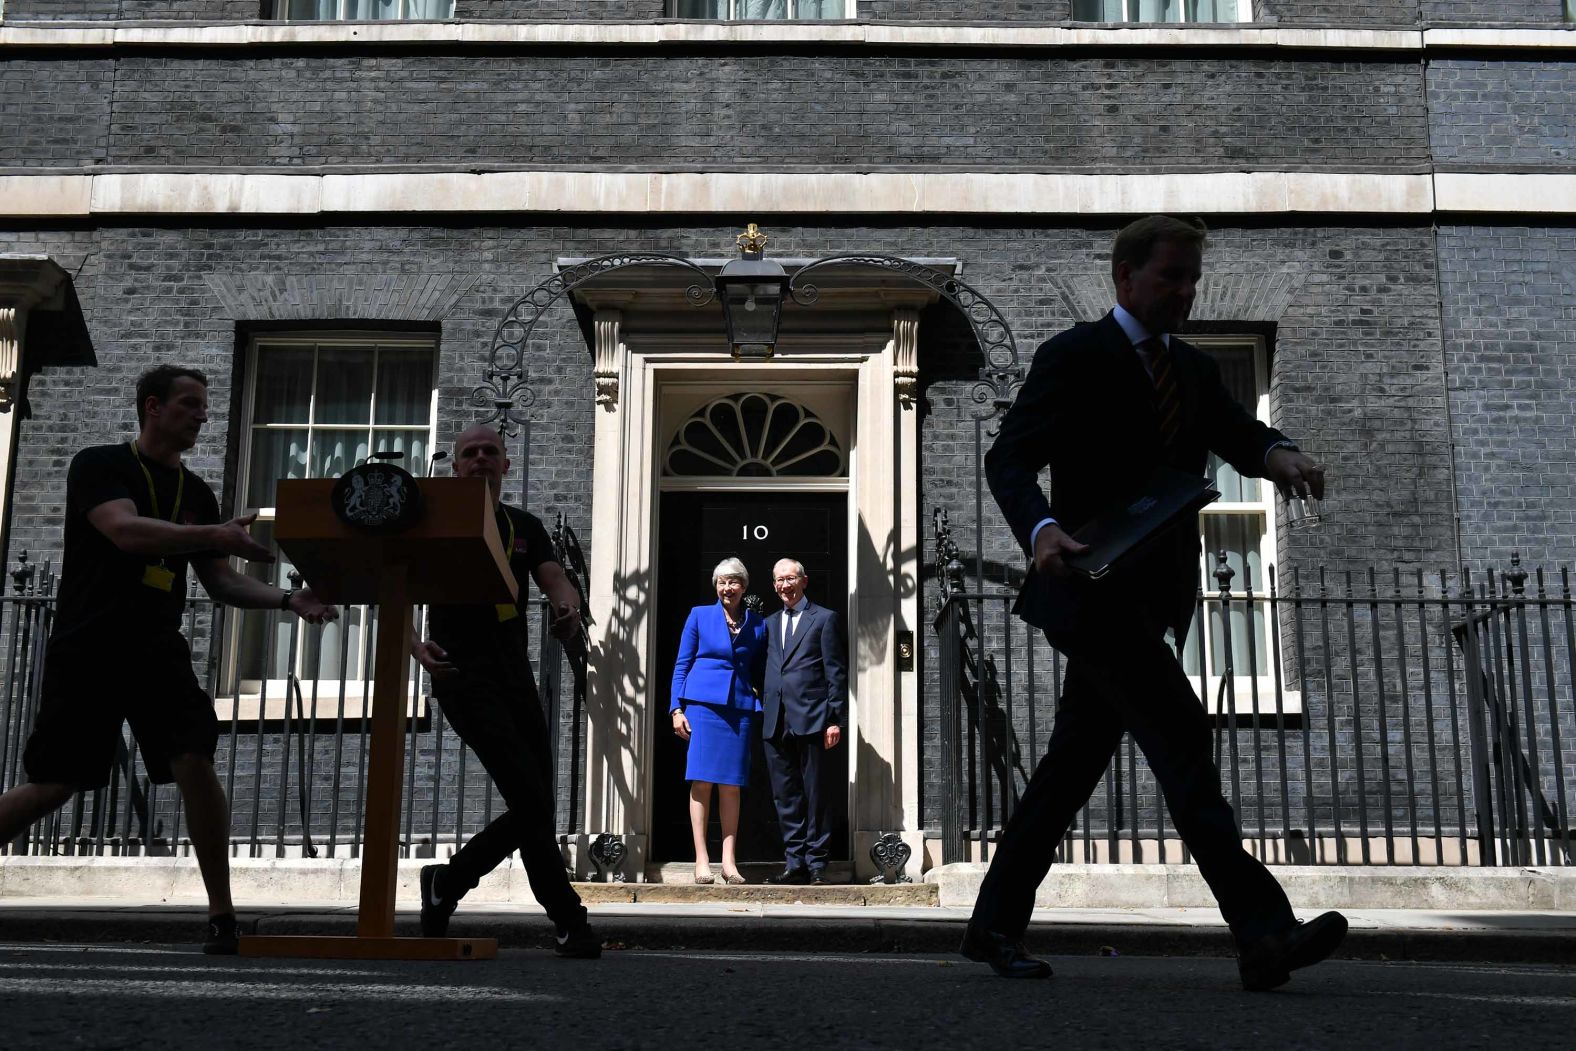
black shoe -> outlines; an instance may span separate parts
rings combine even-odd
[[[588,922],[581,922],[578,926],[567,931],[561,928],[556,930],[554,951],[556,955],[563,958],[596,959],[600,957],[602,949],[601,941],[596,935]]]
[[[1304,923],[1299,923],[1278,934],[1268,936],[1239,951],[1239,972],[1244,988],[1250,991],[1262,991],[1275,988],[1289,981],[1291,971],[1313,965],[1327,958],[1339,945],[1347,933],[1348,923],[1343,915],[1332,910]]]
[[[457,900],[443,900],[436,888],[437,875],[447,866],[436,864],[422,867],[420,871],[420,888],[421,898],[420,921],[421,932],[424,937],[444,937],[447,933],[449,920],[457,906]]]
[[[823,885],[828,885],[830,881],[827,876],[824,869],[811,869],[809,884],[818,886]]]
[[[218,916],[213,916],[208,919],[202,953],[212,955],[237,955],[240,926],[234,914],[228,913]]]
[[[1052,968],[1047,962],[1028,955],[1022,943],[970,923],[959,949],[960,954],[973,961],[987,963],[997,975],[1005,978],[1042,979],[1052,977]]]
[[[809,870],[803,866],[786,868],[779,874],[766,878],[764,882],[771,885],[809,885],[812,881],[812,876]]]

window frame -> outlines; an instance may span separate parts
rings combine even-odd
[[[454,10],[455,0],[448,0],[449,5],[447,14],[434,19],[408,15],[410,0],[397,0],[401,14],[388,18],[367,19],[348,17],[343,13],[347,4],[358,2],[360,0],[335,0],[337,14],[332,18],[308,18],[292,17],[289,13],[289,0],[272,0],[269,17],[274,20],[302,23],[348,22],[440,21],[449,21],[455,19]]]
[[[424,432],[429,453],[436,447],[438,416],[439,336],[349,329],[253,333],[245,347],[243,402],[237,428],[239,445],[232,514],[236,516],[257,512],[259,523],[274,523],[278,507],[246,503],[250,491],[254,436],[259,429],[307,430],[307,463],[311,467],[311,438],[318,430],[337,431],[352,429],[345,424],[319,424],[315,421],[319,362],[317,356],[323,347],[364,347],[370,354],[385,350],[422,350],[431,355],[427,424],[377,424],[375,415],[377,374],[374,367],[372,382],[373,402],[369,402],[368,433],[392,430]],[[242,636],[246,615],[227,617],[220,649],[219,674],[213,701],[221,718],[245,722],[282,716],[282,705],[288,701],[288,680],[281,678],[245,679],[241,675]],[[262,355],[272,348],[297,349],[305,347],[314,350],[307,424],[257,424],[257,389]],[[359,668],[360,675],[344,679],[302,677],[298,650],[296,671],[305,704],[321,714],[336,714],[341,691],[345,699],[344,717],[361,717],[369,712],[371,680],[369,668]],[[372,629],[371,606],[359,605],[363,646]],[[404,465],[418,476],[425,474],[425,464]],[[414,697],[420,677],[412,675],[408,689]],[[237,558],[231,564],[243,574],[247,567]]]
[[[1210,25],[1252,23],[1254,19],[1253,0],[1236,0],[1236,17],[1230,23],[1212,22],[1204,22],[1194,19],[1183,19],[1165,22],[1147,22],[1135,16],[1139,0],[1122,0],[1123,16],[1118,19],[1103,19],[1083,20],[1074,15],[1072,20],[1086,24],[1121,25],[1141,24],[1174,26],[1179,25]]]
[[[694,18],[679,13],[679,0],[669,0],[668,7],[669,17],[702,22],[732,22],[773,23],[807,21],[844,21],[856,18],[857,0],[842,0],[844,8],[843,14],[839,18],[829,19],[799,19],[795,14],[799,0],[787,0],[789,13],[786,17],[779,19],[740,18],[736,16],[737,5],[744,0],[719,0],[727,5],[728,14],[715,18],[702,17]]]
[[[1259,479],[1257,501],[1215,501],[1202,509],[1199,516],[1200,560],[1200,582],[1205,597],[1203,617],[1195,617],[1190,645],[1196,645],[1204,674],[1195,669],[1187,674],[1196,694],[1204,687],[1200,700],[1211,714],[1215,714],[1223,677],[1216,672],[1210,609],[1219,590],[1213,574],[1217,561],[1208,546],[1206,524],[1212,518],[1256,516],[1261,526],[1258,554],[1263,578],[1254,581],[1254,606],[1263,611],[1264,631],[1258,639],[1267,658],[1256,676],[1242,673],[1248,662],[1244,655],[1234,654],[1232,683],[1233,711],[1237,717],[1252,716],[1254,691],[1258,697],[1260,718],[1274,718],[1275,683],[1281,683],[1282,715],[1300,715],[1302,708],[1301,692],[1290,688],[1284,656],[1273,644],[1275,636],[1271,623],[1277,608],[1268,604],[1268,583],[1273,573],[1277,583],[1277,597],[1284,595],[1279,573],[1276,489],[1267,479]],[[1268,426],[1271,422],[1269,343],[1263,335],[1244,333],[1188,334],[1186,342],[1210,355],[1217,349],[1251,348],[1255,395],[1252,416]],[[1239,575],[1230,582],[1233,601],[1241,601],[1248,583]]]

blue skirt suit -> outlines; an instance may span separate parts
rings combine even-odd
[[[721,601],[712,605],[693,608],[686,620],[672,682],[670,712],[682,709],[691,727],[686,773],[686,780],[740,786],[748,784],[752,738],[762,706],[753,685],[763,668],[766,635],[763,617],[741,607],[742,618],[737,635],[730,633]]]

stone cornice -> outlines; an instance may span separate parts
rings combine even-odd
[[[1262,24],[1166,26],[1018,25],[866,23],[731,23],[662,21],[654,22],[569,22],[177,23],[0,23],[0,48],[285,48],[527,46],[534,47],[847,46],[872,48],[1043,49],[1140,47],[1412,52],[1433,48],[1576,48],[1576,33],[1556,27],[1532,28],[1284,26]]]
[[[139,216],[345,216],[385,214],[471,215],[552,213],[627,214],[838,214],[1123,215],[1157,211],[1205,214],[1328,214],[1421,215],[1451,212],[1486,214],[1576,214],[1576,173],[1361,173],[1276,171],[1149,174],[971,173],[943,172],[870,173],[846,172],[805,173],[515,171],[507,172],[389,172],[373,174],[286,174],[177,172],[85,175],[0,175],[0,216],[19,218],[106,219]]]

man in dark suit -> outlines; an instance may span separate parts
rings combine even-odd
[[[1212,450],[1245,475],[1269,478],[1284,490],[1323,498],[1324,471],[1279,432],[1255,420],[1225,389],[1213,358],[1172,335],[1188,317],[1202,271],[1203,225],[1152,215],[1127,226],[1117,235],[1111,259],[1118,306],[1096,323],[1079,325],[1042,345],[985,461],[990,489],[1033,564],[1014,609],[1068,658],[1064,689],[1049,746],[1005,830],[980,891],[961,952],[1006,977],[1048,978],[1050,965],[1027,955],[1020,941],[1054,851],[1106,768],[1124,730],[1132,734],[1159,782],[1174,823],[1215,896],[1238,945],[1240,977],[1248,990],[1271,989],[1289,980],[1290,971],[1325,959],[1345,935],[1346,921],[1336,912],[1299,924],[1282,889],[1264,866],[1247,853],[1212,759],[1210,724],[1165,636],[1170,630],[1179,651],[1189,628],[1198,584],[1199,546],[1196,522],[1190,519],[1154,541],[1099,581],[1071,575],[1063,559],[1087,549],[1070,535],[1102,511],[1134,500],[1163,466],[1202,476]],[[1039,471],[1050,467],[1052,501],[1039,488]]]
[[[831,803],[836,786],[822,784],[823,756],[840,743],[847,706],[846,650],[841,621],[835,612],[810,602],[805,595],[807,575],[801,562],[783,558],[773,568],[774,588],[785,607],[766,619],[767,643],[762,732],[785,851],[785,869],[766,882],[778,884],[825,884],[832,828]]]

